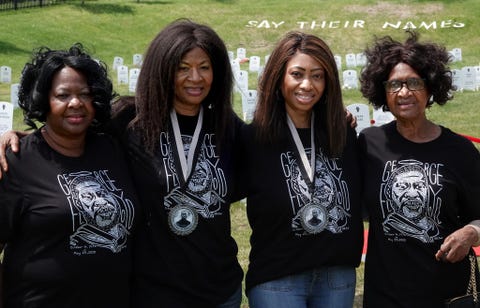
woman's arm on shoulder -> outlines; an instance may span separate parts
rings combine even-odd
[[[8,164],[6,158],[6,149],[11,146],[12,151],[16,153],[19,151],[19,139],[29,134],[28,132],[25,132],[9,130],[4,133],[0,136],[0,180],[3,173],[8,171]]]

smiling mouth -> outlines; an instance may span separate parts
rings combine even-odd
[[[409,106],[414,105],[414,102],[408,101],[401,101],[396,103],[398,104],[396,105],[401,106]]]
[[[201,95],[203,92],[203,88],[196,87],[194,88],[186,88],[185,90],[187,94],[195,96]]]
[[[314,95],[308,94],[295,94],[295,96],[299,102],[307,103],[311,103],[313,101],[314,97]]]

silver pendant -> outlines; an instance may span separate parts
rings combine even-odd
[[[196,228],[198,224],[198,214],[192,206],[185,204],[175,206],[171,209],[168,216],[168,220],[169,226],[172,232],[178,235],[183,236],[188,235],[193,232]]]
[[[325,209],[320,204],[313,202],[302,207],[300,211],[301,223],[305,231],[311,234],[316,234],[322,232],[325,228],[327,224],[327,213]]]

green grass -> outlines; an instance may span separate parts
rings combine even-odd
[[[24,64],[28,61],[32,50],[44,45],[54,48],[64,48],[75,42],[82,42],[93,54],[111,67],[114,56],[123,56],[126,65],[131,65],[133,53],[143,53],[151,40],[166,24],[178,18],[185,17],[211,25],[225,41],[229,50],[235,51],[239,47],[245,47],[248,55],[258,55],[262,58],[270,52],[276,40],[289,30],[302,30],[299,25],[310,25],[315,22],[319,25],[325,22],[326,26],[313,29],[304,26],[304,31],[316,34],[329,43],[334,53],[341,55],[361,52],[371,41],[374,35],[390,35],[400,39],[404,37],[403,28],[409,22],[416,27],[424,39],[440,42],[450,50],[457,46],[463,49],[463,61],[451,64],[453,69],[468,65],[479,65],[480,45],[479,24],[480,2],[474,0],[452,1],[388,1],[382,2],[367,0],[353,1],[349,0],[329,1],[307,0],[303,1],[249,0],[196,0],[193,4],[191,0],[139,1],[99,0],[95,1],[69,1],[64,4],[13,11],[0,11],[1,28],[0,37],[0,65],[12,66],[14,82],[18,81]],[[460,133],[480,137],[480,116],[478,105],[480,94],[476,92],[455,93],[456,99],[443,107],[434,106],[428,113],[431,119]],[[366,102],[357,90],[344,91],[345,103]],[[0,83],[0,101],[9,101],[10,85]],[[235,96],[235,111],[241,112],[240,95]],[[127,85],[115,87],[120,94],[128,94]],[[386,22],[393,24],[399,22],[401,28],[383,27]],[[255,88],[256,76],[250,74],[250,88]],[[15,115],[15,127],[21,128],[21,116]],[[421,27],[422,21],[430,25],[436,23],[437,29]],[[362,27],[352,27],[355,20],[363,22]],[[441,29],[441,22],[451,26]],[[456,23],[465,25],[459,28],[452,26]],[[247,69],[245,63],[241,69]],[[112,79],[117,80],[112,72]]]
[[[374,35],[382,36],[387,34],[400,39],[404,38],[403,27],[409,22],[419,28],[422,21],[429,24],[436,23],[438,29],[417,28],[423,39],[436,41],[444,45],[450,50],[456,47],[462,48],[464,61],[451,64],[453,69],[480,64],[480,2],[476,0],[443,1],[407,0],[398,1],[348,0],[329,1],[323,0],[194,0],[153,0],[149,1],[87,0],[83,6],[80,1],[69,1],[64,4],[37,8],[0,12],[0,65],[12,66],[14,82],[18,81],[24,64],[28,61],[32,50],[43,45],[53,48],[64,48],[76,42],[82,42],[94,56],[111,66],[114,56],[123,56],[127,65],[131,65],[133,53],[143,53],[151,40],[166,24],[178,18],[185,17],[211,25],[225,41],[230,51],[245,46],[248,55],[257,55],[262,58],[269,53],[278,39],[288,30],[300,30],[299,21],[311,25],[314,20],[318,24],[333,22],[332,26],[303,29],[304,31],[316,34],[324,39],[336,54],[359,53],[371,42]],[[428,117],[435,122],[446,126],[459,133],[480,137],[480,92],[455,93],[455,99],[443,107],[433,106],[428,112]],[[239,256],[242,267],[247,268],[250,229],[246,220],[244,204],[237,203],[232,207],[233,233],[239,244]],[[344,103],[365,102],[358,90],[344,90]],[[10,85],[0,83],[0,101],[10,101]],[[24,129],[21,112],[16,109],[14,123],[15,129]],[[356,306],[360,307],[363,266],[358,269],[359,287]],[[385,22],[394,23],[401,22],[401,29],[383,28]],[[241,101],[238,93],[235,97],[235,111],[241,113]],[[116,86],[116,91],[123,95],[128,93],[127,86]],[[351,27],[355,20],[364,21],[363,27]],[[255,88],[256,78],[250,74],[250,88]],[[454,23],[463,23],[465,27],[452,27]],[[439,27],[442,22],[451,26],[446,28]],[[254,28],[249,21],[259,21]],[[276,28],[274,22],[281,25]]]

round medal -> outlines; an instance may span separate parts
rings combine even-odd
[[[168,220],[170,228],[174,233],[178,235],[183,236],[187,235],[191,233],[196,229],[198,222],[198,215],[194,208],[190,206],[186,205],[177,205],[171,209],[168,216]]]
[[[327,224],[327,214],[325,208],[324,208],[318,204],[314,203],[309,203],[303,207],[300,211],[301,222],[302,226],[306,232],[313,234],[319,233],[323,231]]]

